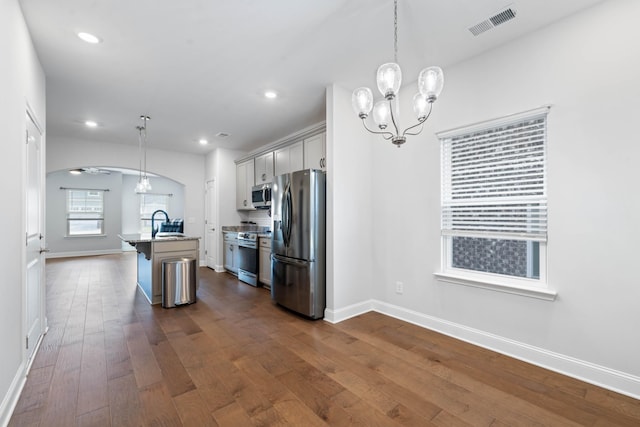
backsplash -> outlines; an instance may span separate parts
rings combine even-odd
[[[272,219],[268,214],[268,210],[263,210],[250,211],[247,215],[243,215],[243,221],[255,222],[255,224],[260,226],[267,227],[271,230],[272,228]]]

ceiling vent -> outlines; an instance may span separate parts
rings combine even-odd
[[[469,30],[475,37],[495,27],[511,20],[516,17],[516,10],[512,8],[508,8],[469,28]]]

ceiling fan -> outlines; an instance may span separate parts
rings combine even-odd
[[[77,174],[86,173],[92,175],[106,174],[107,175],[111,174],[111,171],[104,169],[97,168],[93,167],[84,167],[82,168],[78,168],[69,170],[69,172],[73,174]]]

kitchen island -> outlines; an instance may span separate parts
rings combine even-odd
[[[137,254],[137,285],[151,304],[157,304],[162,302],[162,264],[164,260],[183,258],[194,258],[198,266],[199,254],[199,237],[192,237],[186,236],[181,233],[158,233],[153,239],[150,234],[124,234],[118,236],[124,241],[135,247]],[[199,275],[198,268],[196,268],[196,286],[199,282]]]

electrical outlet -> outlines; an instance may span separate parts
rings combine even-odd
[[[396,284],[396,291],[394,291],[398,294],[402,294],[403,292],[403,282],[397,281]]]

